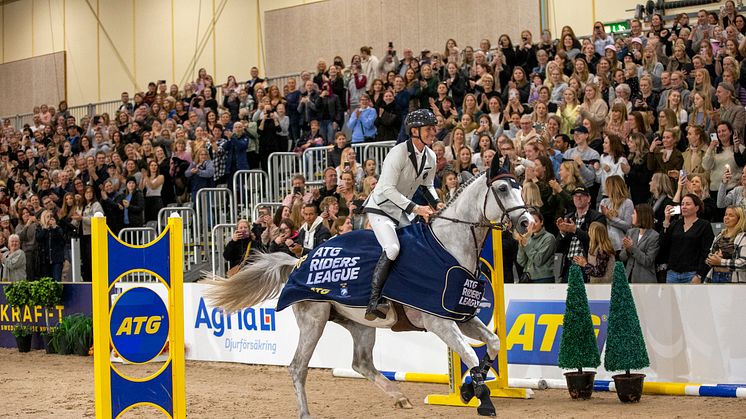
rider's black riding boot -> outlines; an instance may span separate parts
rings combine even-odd
[[[386,318],[387,304],[379,304],[380,297],[382,289],[388,275],[392,262],[387,256],[384,251],[376,264],[371,285],[371,295],[365,315],[365,319],[371,321],[377,318]]]
[[[478,368],[482,374],[482,378],[486,379],[494,360],[490,359],[489,354],[485,353],[479,364]],[[475,393],[475,388],[473,385],[469,385],[463,384],[460,391],[462,401],[466,404],[474,397]]]

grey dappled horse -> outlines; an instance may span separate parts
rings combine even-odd
[[[442,210],[432,216],[430,222],[433,233],[460,265],[471,272],[476,272],[481,247],[491,227],[490,220],[501,221],[508,219],[523,234],[534,219],[527,212],[515,179],[503,170],[489,170],[497,176],[480,175],[468,181]],[[308,365],[313,352],[321,336],[327,321],[332,321],[347,329],[352,335],[354,346],[352,368],[371,381],[388,395],[394,398],[396,407],[412,408],[409,399],[400,392],[398,385],[380,374],[373,364],[372,350],[375,342],[375,328],[390,328],[396,321],[395,310],[391,309],[386,318],[369,321],[364,319],[365,308],[351,308],[332,302],[301,301],[292,305],[300,333],[297,349],[289,368],[295,388],[300,418],[310,417],[305,390]],[[499,338],[475,316],[464,322],[457,322],[427,314],[405,305],[404,313],[413,325],[434,333],[459,355],[470,370],[472,385],[463,385],[461,397],[466,403],[475,396],[480,400],[479,415],[494,416],[495,412],[484,378],[500,348]],[[284,253],[257,254],[255,261],[229,279],[216,278],[207,294],[211,301],[228,312],[232,312],[261,303],[278,295],[298,260]],[[488,347],[487,355],[480,361],[465,337],[486,343]]]

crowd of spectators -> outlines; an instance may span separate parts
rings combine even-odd
[[[504,235],[508,281],[515,266],[520,282],[554,282],[554,253],[562,253],[562,280],[571,264],[579,264],[590,282],[608,282],[614,261],[623,261],[633,282],[742,282],[746,253],[741,244],[746,226],[746,151],[744,129],[746,122],[746,20],[729,0],[719,12],[699,11],[695,20],[682,13],[667,25],[659,14],[646,23],[632,18],[630,34],[613,36],[597,21],[587,37],[577,37],[573,28],[565,26],[556,40],[545,30],[538,37],[524,29],[515,43],[507,34],[499,35],[495,48],[487,38],[474,47],[449,39],[441,50],[415,52],[404,47],[399,55],[391,42],[380,59],[366,46],[346,63],[341,56],[318,60],[316,67],[281,86],[261,78],[255,66],[245,83],[230,75],[220,87],[204,69],[188,84],[149,83],[147,92],[123,93],[117,112],[75,119],[64,104],[34,108],[33,123],[18,131],[5,120],[0,139],[0,241],[5,279],[47,276],[69,278],[71,237],[80,240],[83,280],[90,280],[90,217],[101,210],[114,232],[155,220],[160,209],[172,203],[189,205],[200,188],[231,184],[235,171],[249,169],[266,170],[270,153],[328,148],[321,187],[308,187],[302,174],[294,175],[282,204],[274,214],[266,207],[253,222],[241,221],[226,250],[226,259],[236,266],[253,250],[282,251],[299,257],[330,237],[367,226],[358,209],[376,184],[378,165],[374,160],[360,161],[350,144],[407,139],[401,123],[412,109],[429,108],[437,117],[437,183],[443,202],[451,198],[464,180],[485,170],[494,158],[506,159],[523,186],[524,201],[534,207],[535,229],[523,236]],[[724,226],[715,238],[710,224],[714,222]]]

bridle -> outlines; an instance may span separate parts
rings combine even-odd
[[[482,220],[472,222],[444,216],[440,214],[433,215],[429,220],[442,219],[453,223],[469,225],[475,248],[477,265],[473,274],[475,278],[478,278],[480,256],[483,248],[485,240],[479,243],[476,232],[476,228],[487,228],[491,230],[496,230],[505,231],[507,226],[510,221],[510,213],[520,210],[527,211],[529,206],[521,205],[506,208],[495,190],[491,185],[498,180],[507,180],[512,187],[519,187],[516,178],[512,174],[504,173],[490,178],[486,179],[488,190],[492,192],[492,196],[502,212],[502,216],[499,222],[491,222],[486,217],[486,207],[490,193],[486,193],[483,203]]]

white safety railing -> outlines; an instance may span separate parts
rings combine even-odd
[[[223,257],[223,252],[227,243],[231,240],[231,237],[235,229],[235,224],[218,224],[213,227],[211,235],[212,237],[212,241],[210,246],[211,264],[211,271],[213,275],[224,277],[229,267],[229,263]]]
[[[201,262],[201,250],[204,244],[199,235],[198,224],[196,213],[194,209],[190,207],[185,207],[172,206],[163,208],[159,211],[157,220],[158,230],[160,233],[168,225],[168,218],[173,212],[178,213],[182,220],[182,230],[184,258],[184,268],[187,272],[192,265]]]
[[[118,238],[124,242],[133,245],[144,245],[156,239],[158,235],[158,231],[150,227],[137,227],[135,228],[123,228],[118,234]],[[136,272],[125,275],[122,279],[122,282],[136,282],[140,283],[149,282],[158,282],[158,279],[154,276],[145,272]]]
[[[362,153],[357,152],[358,160],[361,164],[366,160],[370,159],[374,160],[379,171],[386,156],[391,149],[396,145],[396,141],[384,141],[386,142],[367,143],[362,145]]]
[[[323,184],[323,173],[328,164],[328,154],[331,148],[332,147],[310,147],[303,152],[302,158],[303,174],[308,185]]]
[[[235,213],[234,209],[233,196],[230,190],[226,188],[203,188],[196,193],[196,204],[195,202],[198,231],[198,235],[204,254],[200,256],[200,260],[206,260],[208,249],[212,241],[211,233],[214,226],[220,224],[235,224]]]
[[[278,152],[270,154],[268,161],[270,193],[269,200],[281,200],[286,192],[290,190],[292,176],[297,173],[301,173],[302,168],[301,157],[295,153],[289,152]]]
[[[270,195],[269,191],[267,174],[263,171],[259,170],[240,170],[235,173],[233,179],[233,201],[235,204],[235,211],[236,219],[248,218],[252,209],[257,203],[268,200]]]

